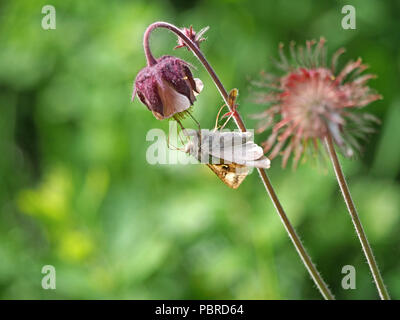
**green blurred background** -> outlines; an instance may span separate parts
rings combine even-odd
[[[399,141],[400,133],[399,46],[400,36],[399,1],[364,0],[356,3],[357,30],[343,30],[341,8],[347,1],[275,1],[255,0],[187,1],[183,0],[157,1],[1,1],[0,13],[0,299],[129,299],[321,299],[296,253],[256,173],[251,174],[237,191],[229,189],[203,166],[156,166],[146,163],[147,131],[153,128],[168,129],[168,122],[157,121],[141,103],[130,101],[133,79],[145,63],[141,38],[147,25],[160,19],[180,26],[211,27],[202,48],[226,87],[240,89],[240,110],[250,128],[255,123],[246,116],[263,109],[247,101],[251,92],[247,79],[256,77],[260,70],[275,70],[270,58],[278,56],[278,43],[326,37],[330,55],[343,45],[348,49],[341,62],[361,56],[379,78],[369,83],[385,97],[365,109],[382,119],[383,125],[365,146],[365,153],[358,159],[342,159],[353,195],[388,288],[394,298],[400,298],[400,154]],[[377,293],[330,167],[323,169],[310,163],[301,165],[297,171],[282,170],[278,158],[272,164],[269,174],[283,205],[317,266],[337,297],[343,299],[377,299]],[[211,127],[222,101],[209,77],[195,58],[185,49],[173,51],[177,38],[165,30],[156,30],[151,39],[154,55],[175,54],[196,66],[195,75],[203,80],[205,87],[196,104],[194,113],[204,127]],[[41,27],[42,5],[55,5],[57,29],[44,31]],[[43,290],[41,268],[49,264],[56,267],[57,290]],[[357,273],[356,290],[342,290],[342,266],[355,265]]]

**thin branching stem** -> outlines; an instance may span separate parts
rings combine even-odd
[[[265,170],[258,168],[259,175],[275,207],[287,232],[311,277],[324,298],[328,300],[333,300],[334,297],[314,265],[312,262],[295,230],[291,224],[278,198]],[[220,94],[232,113],[237,127],[243,132],[247,131],[244,123],[239,113],[235,109],[234,111],[228,101],[228,93],[204,55],[200,50],[180,29],[173,25],[165,22],[155,22],[148,27],[144,35],[144,49],[148,65],[152,65],[157,62],[150,51],[149,42],[149,38],[151,31],[157,28],[165,28],[177,34],[192,51],[208,72],[213,80]]]
[[[353,201],[343,172],[335,150],[333,139],[329,131],[325,138],[325,142],[336,176],[339,185],[345,202],[350,215],[358,237],[361,243],[362,249],[367,260],[371,272],[380,296],[382,300],[390,300],[390,297],[385,286],[376,261],[359,217]]]

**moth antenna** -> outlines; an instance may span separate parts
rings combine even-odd
[[[186,130],[185,129],[178,117],[175,115],[174,114],[174,118],[177,122],[181,128],[182,130]]]
[[[220,128],[220,130],[223,130],[226,125],[233,116],[233,114],[232,112],[228,118]]]
[[[182,132],[181,130],[178,134],[178,136],[180,140],[180,142],[183,144],[181,145],[185,145],[184,139],[183,139],[181,135],[182,133]]]
[[[174,115],[174,119],[176,120],[179,125],[181,129],[181,130],[182,131],[178,132],[178,136],[182,145],[186,145],[185,144],[182,138],[181,133],[185,131],[185,128],[179,119],[176,115]]]
[[[168,142],[170,141],[166,142],[168,143],[168,147],[170,150],[174,150],[183,151],[184,153],[184,148],[180,148],[173,145]],[[169,136],[168,139],[169,141]]]
[[[177,147],[172,145],[171,143],[170,145],[170,137],[169,132],[167,138],[167,143],[168,149],[173,150],[178,150],[178,149]]]
[[[220,108],[217,114],[216,121],[215,123],[214,132],[218,129],[218,125],[219,119],[220,114],[226,105],[227,104],[223,104]]]
[[[201,131],[201,127],[200,124],[195,118],[189,110],[187,110],[187,112],[192,119],[196,124],[198,128],[199,131]]]

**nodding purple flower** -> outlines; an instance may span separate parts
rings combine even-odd
[[[178,58],[171,56],[161,56],[155,63],[144,68],[139,72],[135,80],[132,100],[137,95],[142,103],[146,105],[156,118],[160,120],[173,117],[176,114],[184,112],[192,106],[196,99],[195,97],[202,89],[203,85],[199,79],[194,79],[190,70],[190,65],[186,62]]]
[[[382,97],[366,85],[367,81],[375,76],[371,74],[360,75],[368,67],[362,64],[361,59],[354,61],[349,61],[340,72],[335,72],[336,63],[338,58],[345,50],[341,49],[334,54],[330,69],[326,64],[326,54],[325,41],[322,37],[319,42],[307,41],[306,48],[296,47],[293,42],[290,47],[291,61],[283,53],[283,45],[279,46],[281,60],[278,65],[285,73],[281,76],[262,73],[263,81],[253,83],[265,91],[257,92],[254,99],[256,103],[268,105],[267,110],[253,117],[260,120],[257,131],[260,133],[272,128],[272,132],[268,139],[263,143],[264,151],[268,152],[271,159],[281,154],[283,158],[281,166],[285,167],[290,155],[294,154],[293,166],[296,166],[309,145],[319,154],[318,141],[324,139],[328,132],[345,156],[352,156],[355,150],[361,149],[358,139],[373,131],[371,121],[380,122],[371,115],[353,112]]]

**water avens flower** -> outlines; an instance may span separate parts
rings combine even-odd
[[[202,85],[200,79],[194,79],[190,70],[190,65],[186,62],[178,58],[171,56],[162,56],[153,63],[149,65],[140,71],[137,76],[134,85],[133,99],[137,94],[142,103],[146,105],[148,108],[158,120],[162,120],[183,112],[190,108],[196,100],[195,96],[201,91]]]
[[[373,131],[371,123],[378,120],[371,115],[355,111],[382,97],[366,85],[367,81],[375,76],[371,74],[361,74],[367,67],[361,60],[349,61],[341,71],[336,71],[337,58],[345,51],[341,49],[333,55],[331,66],[327,67],[325,41],[322,37],[318,42],[307,40],[305,48],[296,46],[292,42],[290,47],[291,59],[287,58],[283,52],[283,45],[280,45],[280,61],[277,66],[285,72],[281,77],[263,73],[261,81],[254,84],[267,89],[267,92],[257,92],[254,99],[256,103],[267,104],[268,108],[263,112],[253,116],[260,120],[257,131],[260,133],[272,127],[272,133],[263,144],[265,152],[270,151],[269,157],[273,158],[280,154],[282,155],[282,166],[285,167],[290,155],[294,154],[293,166],[295,167],[309,145],[318,153],[319,140],[323,140],[329,132],[342,153],[348,158],[361,149],[358,139]]]
[[[172,105],[167,107],[162,104],[162,99],[158,100],[159,92],[159,88],[158,84],[160,72],[156,67],[151,69],[148,67],[153,67],[161,61],[155,59],[151,52],[149,44],[149,37],[152,31],[157,28],[164,28],[176,34],[182,40],[180,40],[198,59],[207,71],[213,81],[230,112],[238,128],[242,132],[247,132],[246,127],[239,113],[236,109],[235,105],[231,103],[227,91],[214,70],[200,49],[199,44],[202,40],[200,35],[202,31],[195,35],[193,40],[193,34],[187,34],[187,30],[180,29],[173,25],[166,22],[159,21],[151,24],[145,31],[143,42],[145,54],[147,60],[148,68],[143,71],[143,75],[138,75],[135,85],[136,90],[150,110],[157,112],[155,115],[165,119],[166,112],[163,110],[169,110],[173,107]],[[279,216],[296,250],[318,289],[325,299],[333,300],[334,297],[319,273],[305,249],[301,241],[289,220],[284,210],[266,173],[262,167],[257,169],[266,191],[270,197]],[[192,81],[188,78],[189,84],[187,82],[192,91],[197,91],[197,84],[195,88]],[[176,84],[172,83],[172,87],[177,92]],[[187,100],[192,101],[189,97],[181,93]],[[153,97],[154,101],[149,101],[150,97]],[[179,122],[176,115],[173,115],[175,119]],[[146,81],[146,85],[140,85]],[[155,81],[158,85],[153,85]],[[162,115],[159,110],[163,111]]]

